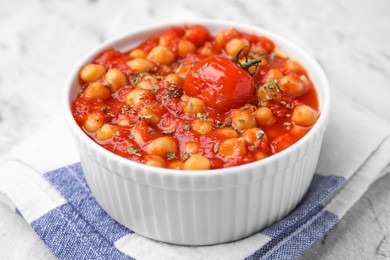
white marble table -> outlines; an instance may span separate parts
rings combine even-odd
[[[105,40],[126,31],[130,27],[155,23],[177,17],[184,18],[189,17],[216,18],[249,23],[263,27],[285,36],[304,48],[321,63],[329,77],[332,87],[343,93],[381,117],[390,120],[389,106],[390,90],[390,33],[390,2],[385,0],[334,1],[291,1],[287,0],[271,1],[163,1],[111,1],[105,0],[77,1],[30,1],[26,0],[14,1],[0,0],[0,158],[52,119],[62,116],[60,102],[64,81],[73,64],[89,50]],[[330,233],[302,255],[300,259],[390,259],[390,175],[376,182],[370,189]],[[0,203],[0,259],[47,259],[53,257],[29,226]],[[366,95],[359,95],[363,90]]]

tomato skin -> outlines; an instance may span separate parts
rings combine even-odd
[[[277,153],[283,150],[284,150],[292,145],[296,142],[297,142],[297,138],[295,138],[288,134],[285,134],[278,137],[271,142],[271,144],[274,153]]]
[[[193,26],[187,30],[185,35],[187,39],[193,43],[196,47],[200,47],[201,46],[207,41],[211,39],[211,37],[208,31],[205,27],[199,25],[195,25]]]
[[[225,112],[233,108],[237,108],[247,103],[250,103],[254,101],[254,90],[255,92],[254,82],[252,76],[229,58],[224,56],[213,56],[200,61],[188,74],[184,83],[184,89],[186,94],[190,96],[194,96],[202,100],[208,106],[220,112]]]

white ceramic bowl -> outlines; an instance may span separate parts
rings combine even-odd
[[[239,30],[268,37],[306,68],[318,92],[320,104],[321,116],[310,132],[294,145],[283,151],[263,160],[248,164],[229,168],[205,171],[186,171],[157,168],[134,162],[113,154],[96,143],[85,134],[76,123],[71,112],[71,104],[75,99],[79,90],[78,73],[82,65],[89,63],[98,53],[110,47],[121,50],[127,50],[146,38],[160,34],[167,28],[173,25],[181,25],[185,23],[169,23],[137,30],[103,44],[88,54],[75,66],[66,83],[64,99],[65,116],[80,153],[81,163],[89,186],[97,201],[107,213],[120,223],[139,234],[157,240],[171,243],[189,245],[207,245],[237,240],[246,237],[279,220],[288,214],[299,203],[311,182],[319,156],[322,141],[329,117],[329,88],[327,78],[317,62],[297,46],[285,39],[269,31],[253,26],[231,22],[212,20],[198,20],[185,22],[189,24],[201,24],[207,27],[211,33],[215,34],[222,29],[234,27]]]

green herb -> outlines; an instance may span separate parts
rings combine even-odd
[[[167,160],[172,160],[176,159],[176,153],[172,152],[167,152]]]
[[[138,115],[138,120],[140,121],[144,119],[148,119],[154,117],[152,115],[142,116],[143,115]]]
[[[180,97],[183,93],[183,89],[181,88],[175,87],[177,86],[172,84],[169,88],[164,91],[170,96],[176,98],[176,97]]]
[[[158,85],[153,85],[154,90],[152,90],[152,94],[155,94],[160,88],[160,86]]]
[[[131,85],[135,85],[139,80],[141,78],[137,75],[131,75],[129,78],[129,80],[131,84]]]
[[[225,121],[225,125],[230,126],[232,125],[232,122],[230,118],[227,118]]]
[[[256,132],[256,137],[257,139],[261,139],[264,135],[264,132],[261,130],[260,130]]]
[[[103,85],[107,88],[111,88],[111,84],[109,83],[103,83]]]
[[[121,113],[124,114],[132,109],[131,108],[131,107],[127,105],[124,105],[121,109]]]
[[[281,91],[279,86],[276,80],[273,81],[272,80],[269,84],[268,82],[268,87],[270,90],[274,90],[278,92],[279,92]]]
[[[201,121],[206,121],[207,117],[208,116],[204,113],[202,113],[198,112],[196,115],[197,118]]]
[[[243,51],[245,49],[250,47],[248,46],[244,46],[237,54],[235,58],[231,58],[231,60],[246,71],[252,76],[254,75],[254,73],[250,73],[249,70],[250,67],[255,66],[256,66],[255,72],[256,71],[259,64],[260,63],[261,63],[264,56],[261,57],[253,60],[248,61],[248,57],[249,56],[245,55],[245,63],[241,63],[239,60],[240,55]]]
[[[130,135],[129,134],[128,139],[135,139],[135,136],[134,135]]]
[[[215,151],[213,152],[218,152],[219,147],[219,143],[215,143],[214,146],[213,150]]]
[[[175,132],[175,129],[170,129],[172,130],[165,130],[161,132],[164,134],[169,134],[167,135],[172,134]]]
[[[148,133],[153,134],[154,134],[154,132],[153,128],[149,127],[148,126],[148,131],[147,129]]]
[[[103,112],[107,112],[107,107],[102,107],[101,110]]]
[[[142,155],[139,153],[139,149],[134,146],[133,146],[129,148],[128,149],[128,154],[138,156],[140,157]]]
[[[184,123],[186,124],[183,124],[182,128],[187,131],[190,130],[190,124],[188,123]]]
[[[180,116],[179,115],[182,111],[180,108],[177,112],[176,110],[176,116]]]
[[[241,123],[245,123],[245,120],[240,118],[237,120]]]
[[[181,159],[183,161],[187,160],[190,156],[190,154],[186,152],[184,152]]]

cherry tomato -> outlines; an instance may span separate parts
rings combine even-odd
[[[213,56],[200,61],[188,74],[184,83],[184,90],[187,95],[199,98],[208,106],[215,109],[220,112],[225,112],[230,109],[240,107],[247,103],[253,102],[255,97],[254,93],[255,89],[254,85],[254,81],[251,75],[228,57],[220,56]]]
[[[211,39],[211,37],[208,31],[205,27],[199,25],[195,25],[193,26],[187,30],[185,35],[188,40],[195,44],[196,47],[200,47],[201,46],[207,41]]]

